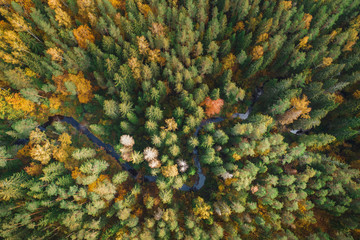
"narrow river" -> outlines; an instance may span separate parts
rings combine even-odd
[[[69,117],[60,115],[54,115],[56,116],[49,117],[49,121],[37,127],[41,130],[45,132],[46,127],[52,124],[52,122],[57,121],[65,122],[71,125],[80,132],[88,137],[88,139],[94,143],[99,147],[104,148],[106,152],[116,159],[122,167],[122,168],[130,173],[133,178],[135,178],[138,176],[138,172],[128,163],[120,163],[120,156],[110,144],[106,144],[90,132],[87,128],[76,121],[73,117]],[[185,191],[196,191],[200,190],[203,186],[205,182],[206,178],[202,171],[201,165],[199,160],[198,147],[195,147],[193,151],[195,165],[197,169],[197,180],[193,186],[189,186],[185,184],[178,190]],[[244,120],[248,118],[252,110],[253,106],[258,99],[262,94],[262,90],[258,88],[251,104],[246,113],[235,113],[230,117],[234,119],[237,118]],[[202,127],[210,123],[217,123],[226,119],[222,117],[217,117],[204,120],[200,123],[195,132],[193,136],[197,137]],[[146,175],[142,177],[145,182],[155,182],[157,178],[156,176]],[[26,144],[28,141],[28,139],[18,139],[15,144]],[[291,133],[296,134],[298,130],[292,130]]]

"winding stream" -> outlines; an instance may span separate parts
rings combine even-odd
[[[120,163],[120,156],[111,145],[107,144],[103,142],[89,131],[86,127],[77,122],[73,117],[69,117],[60,115],[56,115],[48,118],[50,119],[45,123],[37,127],[42,131],[45,131],[46,127],[50,125],[55,121],[65,122],[71,125],[80,132],[88,137],[88,139],[94,143],[98,146],[104,148],[106,152],[117,160],[124,170],[128,171],[134,179],[138,176],[138,172],[128,163]],[[206,178],[202,171],[201,165],[199,160],[198,151],[198,147],[195,147],[193,151],[195,165],[197,169],[198,178],[193,186],[189,186],[185,184],[178,190],[185,191],[196,191],[200,190],[203,186],[205,182]],[[255,103],[262,94],[262,89],[257,89],[256,93],[251,104],[246,113],[236,113],[231,116],[231,118],[239,118],[243,120],[247,119],[249,116]],[[204,120],[200,123],[195,132],[193,136],[197,137],[202,127],[210,123],[217,123],[226,119],[222,117],[217,117]],[[157,178],[156,176],[146,175],[142,177],[145,182],[155,182]],[[30,139],[20,139],[15,142],[15,144],[26,144]],[[292,130],[291,133],[298,134],[298,130]]]

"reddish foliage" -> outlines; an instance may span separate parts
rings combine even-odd
[[[213,100],[209,97],[208,97],[199,105],[205,105],[206,110],[205,111],[206,115],[209,117],[220,113],[221,109],[224,104],[224,100],[221,99]]]

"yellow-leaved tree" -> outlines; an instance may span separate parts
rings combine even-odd
[[[310,118],[309,114],[308,113],[312,110],[308,106],[310,102],[311,101],[308,101],[306,94],[305,96],[304,94],[302,98],[298,98],[296,97],[291,99],[291,105],[292,107],[288,110],[279,118],[279,122],[281,125],[285,125],[293,123],[294,121],[300,117],[305,118]]]
[[[87,47],[88,42],[94,42],[95,40],[95,38],[91,31],[91,29],[86,25],[82,25],[72,31],[78,43],[79,47],[86,49]]]
[[[32,113],[35,109],[35,103],[31,102],[31,101],[21,97],[19,93],[15,93],[15,94],[5,97],[6,101],[12,105],[13,109],[22,111],[24,115],[26,115]]]
[[[68,80],[69,80],[75,84],[77,91],[78,98],[80,103],[88,103],[93,98],[92,87],[90,81],[86,79],[85,78],[82,72],[80,71],[77,75],[71,74],[69,74]]]
[[[166,177],[174,177],[178,175],[178,171],[177,164],[169,166],[164,166],[161,168],[162,172],[162,174]]]
[[[263,55],[263,47],[261,46],[255,46],[252,51],[251,53],[252,57],[252,61],[253,59],[254,61],[260,59]]]
[[[211,206],[209,204],[205,203],[204,199],[200,197],[198,197],[195,201],[195,208],[193,210],[195,215],[196,215],[201,219],[209,219],[213,213],[211,210]]]

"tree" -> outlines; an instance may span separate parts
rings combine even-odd
[[[170,166],[164,166],[161,168],[162,172],[162,174],[166,177],[174,177],[178,175],[178,171],[177,164]]]
[[[251,56],[252,54],[252,59],[253,61],[257,60],[263,56],[263,47],[258,45],[259,46],[255,46],[252,51]]]
[[[212,101],[210,97],[206,97],[206,98],[201,104],[201,105],[205,105],[205,112],[208,117],[210,117],[214,115],[219,114],[223,105],[224,105],[224,101],[221,99],[213,100]]]
[[[206,203],[203,198],[199,197],[198,198],[194,200],[194,203],[195,207],[193,208],[194,214],[200,218],[201,219],[209,219],[213,213],[211,210],[211,206]]]
[[[95,156],[96,155],[96,151],[94,149],[88,148],[80,148],[82,149],[77,149],[72,153],[72,157],[73,157],[77,160],[85,159],[89,159]]]
[[[163,117],[163,112],[159,107],[153,106],[149,106],[151,107],[148,107],[146,111],[146,115],[149,119],[158,122],[156,121],[160,121]]]
[[[8,201],[12,199],[16,200],[22,197],[24,193],[22,188],[20,187],[22,183],[26,181],[28,179],[26,175],[22,172],[21,173],[17,173],[8,178],[0,180],[0,198],[5,201]]]
[[[90,81],[86,79],[85,78],[82,72],[80,71],[77,75],[71,74],[68,75],[68,80],[74,83],[76,87],[77,91],[78,98],[80,103],[88,103],[93,98],[92,87]]]
[[[72,24],[70,16],[63,10],[62,9],[57,7],[57,8],[54,9],[55,13],[55,18],[58,22],[60,26],[66,26],[64,27],[69,28]],[[79,34],[78,32],[75,34]]]
[[[223,60],[223,69],[228,70],[226,69],[230,69],[234,66],[236,58],[232,53],[228,54]]]
[[[15,109],[11,103],[8,100],[16,102],[13,100],[14,96],[11,96],[11,94],[9,90],[4,89],[0,89],[0,119],[8,119],[10,120],[18,118],[23,114],[21,111],[21,109]],[[21,108],[26,107],[21,104],[21,105],[17,107]],[[28,107],[25,109],[29,111]],[[32,102],[28,101],[29,102],[32,104],[34,104]],[[20,101],[20,103],[22,102],[24,101]]]
[[[4,0],[0,9],[0,146],[0,239],[9,239],[237,239],[242,238],[259,239],[334,238],[339,239],[356,238],[359,225],[359,174],[358,170],[360,113],[359,71],[360,59],[358,40],[360,28],[359,1],[347,0],[320,1],[202,0],[165,1],[115,0],[50,0],[46,1]],[[331,229],[323,227],[324,233],[316,233],[318,226],[337,226]]]
[[[119,109],[119,105],[116,101],[112,100],[105,100],[104,103],[104,110],[106,115],[114,119],[118,117],[120,112]]]
[[[87,49],[88,44],[89,42],[93,42],[95,41],[95,37],[93,36],[90,28],[86,25],[80,25],[79,27],[73,30],[74,37],[75,37],[77,42],[78,42],[79,47],[86,49]]]
[[[308,106],[310,102],[308,101],[306,96],[304,95],[301,99],[299,98],[292,98],[291,100],[291,104],[292,108],[286,112],[285,113],[285,114],[281,116],[279,120],[280,124],[285,125],[292,123],[301,116],[303,118],[309,118],[311,117],[307,114],[312,110]]]

